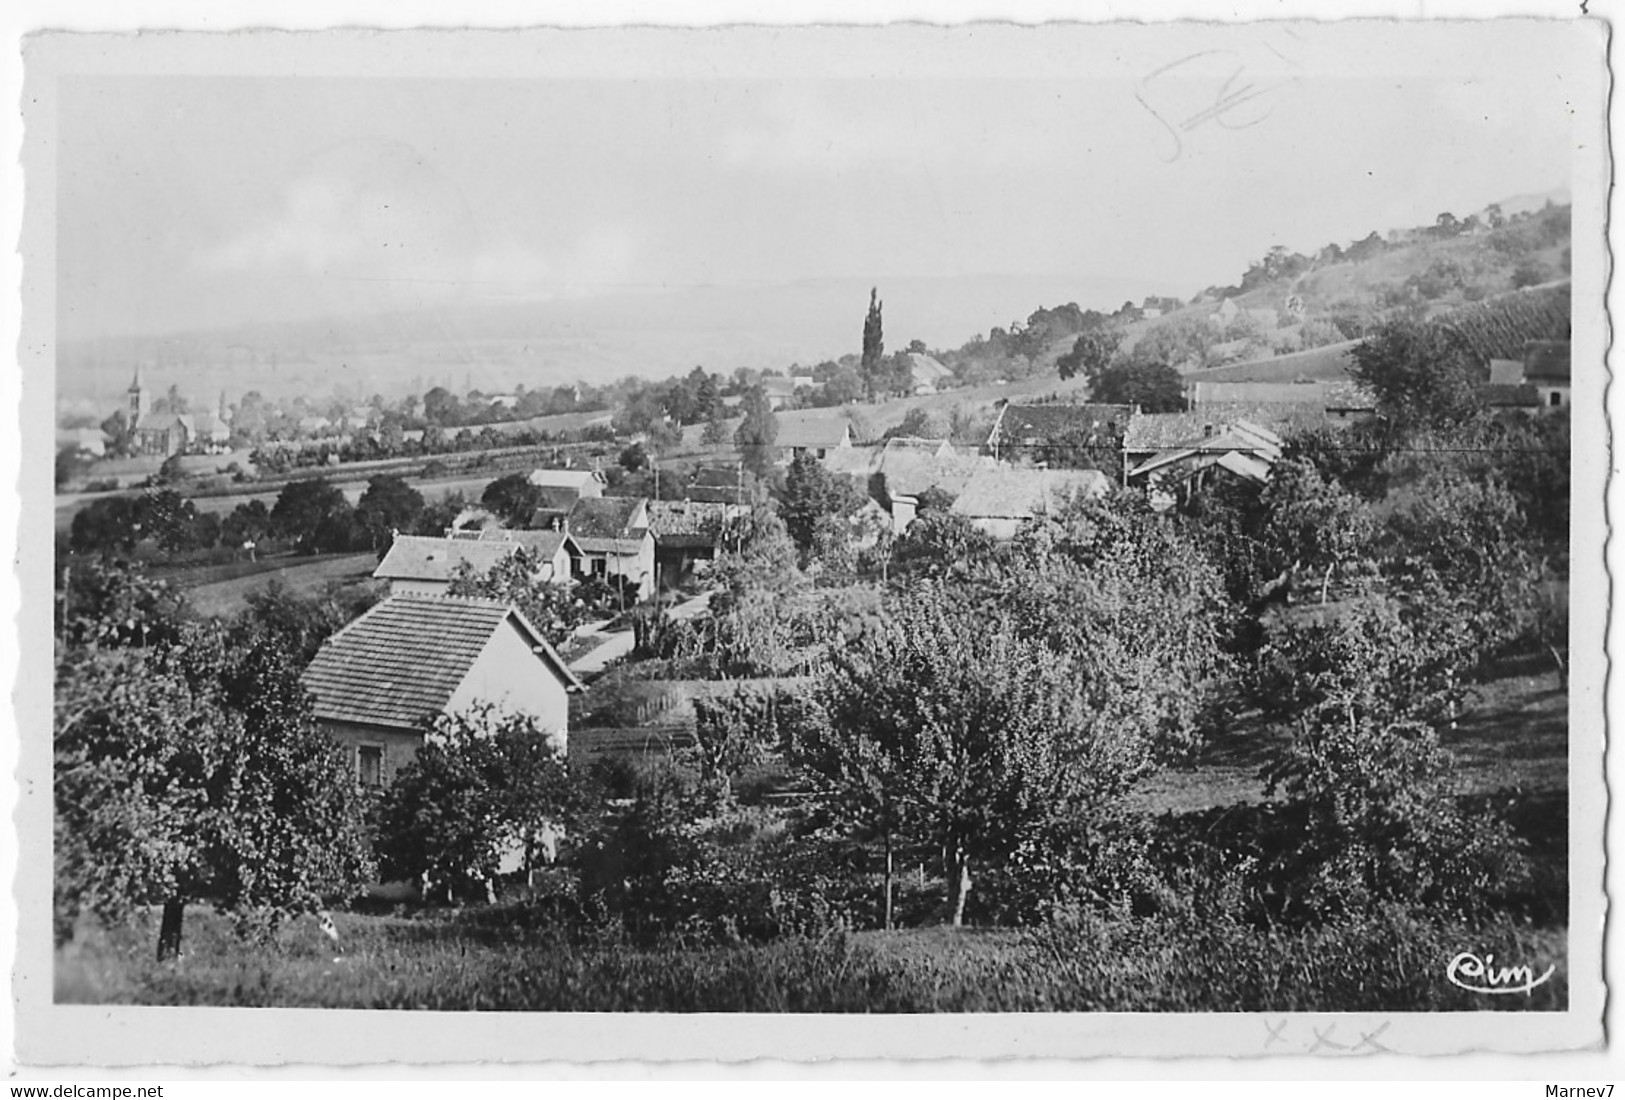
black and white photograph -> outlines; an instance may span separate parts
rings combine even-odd
[[[1577,1050],[1603,1041],[1606,352],[1606,24],[1574,19],[993,24],[38,35],[25,41],[18,804],[18,1056],[73,1063],[562,1061],[625,1058],[1396,1055]]]

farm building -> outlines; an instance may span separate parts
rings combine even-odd
[[[565,518],[578,500],[602,497],[607,481],[598,470],[570,469],[535,469],[527,480],[538,489],[539,501],[527,525],[533,529],[562,529]]]
[[[852,443],[850,423],[843,414],[826,410],[805,410],[778,415],[778,432],[775,442],[781,451],[780,464],[787,464],[799,453],[810,453],[819,460],[823,460],[834,451],[850,447]]]
[[[561,752],[568,747],[568,695],[583,688],[553,648],[515,608],[497,601],[414,595],[392,595],[326,640],[301,679],[313,697],[316,722],[349,753],[359,783],[371,787],[387,786],[421,749],[428,724],[439,714],[458,713],[485,705],[531,717],[552,736]]]
[[[910,365],[911,381],[911,392],[916,395],[931,395],[951,386],[953,381],[953,373],[938,360],[929,354],[909,352],[904,353]]]
[[[574,569],[580,577],[597,577],[606,581],[618,580],[635,590],[637,599],[644,599],[653,593],[656,580],[655,540],[650,528],[648,502],[645,498],[583,497],[570,510],[562,527],[580,551]]]
[[[949,510],[963,517],[974,526],[1001,540],[1013,538],[1024,523],[1036,517],[1051,514],[1074,496],[1099,497],[1110,491],[1111,481],[1099,470],[1053,469],[998,466],[975,473]]]
[[[1138,412],[1132,405],[1082,404],[1007,405],[1001,409],[987,439],[987,448],[997,461],[1044,461],[1053,459],[1053,453],[1086,450],[1116,451],[1120,448],[1122,436]]]
[[[1238,419],[1226,423],[1190,422],[1190,414],[1171,414],[1180,420],[1168,425],[1163,435],[1168,442],[1148,457],[1133,460],[1125,475],[1128,484],[1146,486],[1154,507],[1168,508],[1178,501],[1185,501],[1219,477],[1232,477],[1258,485],[1266,483],[1274,466],[1281,456],[1283,441],[1279,435],[1255,423]],[[1142,430],[1131,453],[1139,456],[1141,448],[1151,445],[1150,431]],[[1181,438],[1180,431],[1188,422],[1190,431]]]
[[[497,530],[470,533],[470,537],[445,537],[398,535],[373,573],[372,577],[389,582],[391,595],[444,595],[457,571],[466,564],[475,573],[482,574],[511,555],[523,544],[544,562],[540,580],[563,582],[570,577],[573,546],[565,534],[548,531],[522,532]]]
[[[747,503],[743,482],[742,466],[738,463],[728,464],[710,464],[697,467],[686,492],[687,498],[695,502],[708,502],[741,505]]]
[[[692,575],[697,564],[714,560],[719,549],[727,521],[744,509],[739,506],[716,502],[651,500],[648,504],[649,525],[654,538],[657,583],[662,588],[673,588],[687,581]]]

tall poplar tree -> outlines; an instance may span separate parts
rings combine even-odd
[[[862,356],[860,369],[867,398],[873,401],[882,382],[881,374],[885,370],[882,325],[882,304],[877,297],[877,289],[872,287],[870,303],[863,328]]]

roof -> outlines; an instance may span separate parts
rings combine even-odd
[[[534,653],[568,689],[580,689],[580,683],[547,641],[510,605],[490,600],[451,597],[396,595],[386,599],[329,638],[301,677],[302,682],[315,698],[314,714],[317,718],[402,728],[421,728],[428,718],[443,712],[495,633],[509,622],[529,638]]]
[[[971,518],[1005,518],[1022,519],[1052,511],[1070,497],[1079,494],[1098,497],[1110,491],[1110,481],[1102,471],[1001,466],[980,470],[971,478],[952,506],[950,511]]]
[[[1536,407],[1540,405],[1539,393],[1532,384],[1484,384],[1479,391],[1486,405],[1496,408]]]
[[[1128,405],[1087,404],[1053,404],[1025,406],[1010,404],[1003,407],[990,436],[990,444],[995,440],[1007,444],[1042,444],[1082,434],[1098,438],[1101,443],[1115,445],[1116,439],[1124,433],[1135,415],[1135,407]]]
[[[802,410],[777,413],[778,430],[775,442],[779,448],[833,448],[850,439],[850,424],[843,412],[822,409],[818,410]]]
[[[1537,379],[1567,382],[1571,379],[1571,346],[1569,341],[1535,340],[1526,345],[1523,360],[1523,372],[1525,378],[1532,381]]]
[[[587,539],[612,539],[641,538],[641,528],[633,528],[640,512],[647,503],[645,498],[623,497],[585,497],[576,501],[569,512],[568,527],[571,535],[585,550]]]
[[[1283,355],[1258,358],[1239,363],[1199,370],[1188,374],[1189,380],[1203,382],[1293,382],[1302,379],[1306,381],[1344,381],[1352,378],[1350,371],[1353,362],[1348,353],[1361,341],[1351,340]]]
[[[906,448],[894,449],[889,445],[876,456],[874,469],[885,476],[888,493],[916,496],[933,487],[955,495],[962,493],[975,475],[992,461],[979,456],[959,455],[950,449],[944,454],[922,449]]]
[[[394,580],[449,581],[465,561],[477,573],[484,573],[514,552],[519,544],[515,542],[486,541],[478,539],[399,535],[394,540],[389,550],[372,575],[376,578]]]
[[[671,501],[649,501],[648,512],[650,528],[657,540],[686,535],[701,535],[709,537],[715,534],[730,514],[731,505],[719,502]]]
[[[529,480],[532,485],[545,488],[572,490],[578,495],[595,481],[601,481],[601,475],[593,470],[537,468],[530,473]]]
[[[1489,383],[1497,385],[1520,385],[1524,380],[1524,364],[1522,360],[1502,359],[1497,359],[1490,362]]]
[[[911,366],[912,381],[915,385],[932,384],[952,377],[952,371],[931,355],[921,353],[905,353]]]
[[[740,467],[736,464],[731,465],[702,465],[696,468],[690,485],[728,489],[737,489],[741,475]]]
[[[1225,401],[1203,402],[1187,412],[1173,413],[1140,413],[1123,436],[1123,449],[1134,454],[1180,447],[1207,438],[1209,425],[1217,433],[1238,422],[1246,422],[1276,435],[1296,428],[1325,423],[1324,409],[1329,399],[1335,396],[1347,403],[1356,396],[1322,386],[1313,386],[1323,399],[1315,404],[1256,401]],[[1214,388],[1224,390],[1240,387],[1220,386]]]
[[[485,528],[480,531],[478,537],[481,542],[501,544],[517,544],[543,560],[551,560],[566,543],[573,541],[569,535],[561,531],[547,530],[515,530],[500,528]]]

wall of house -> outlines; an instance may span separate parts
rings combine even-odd
[[[449,588],[449,580],[393,579],[390,583],[390,595],[414,595],[437,596],[445,595]]]
[[[381,775],[384,787],[392,784],[397,773],[414,759],[422,743],[423,734],[418,731],[394,730],[354,723],[325,720],[319,722],[320,727],[344,749],[346,765],[352,775],[359,777],[359,749],[364,746],[382,748]]]
[[[485,702],[515,713],[532,715],[545,730],[556,731],[560,748],[567,747],[568,705],[566,687],[547,664],[532,652],[530,639],[510,620],[502,629],[495,632],[448,704],[448,711],[456,713]]]

